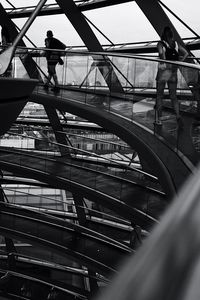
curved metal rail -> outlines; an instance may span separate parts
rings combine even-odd
[[[57,295],[63,296],[70,297],[70,299],[79,299],[84,300],[88,299],[87,293],[83,294],[79,293],[72,289],[66,288],[52,282],[51,283],[46,280],[44,280],[18,272],[9,270],[0,269],[1,278],[0,279],[2,292],[4,295],[4,289],[6,288],[5,294],[11,296],[12,295],[18,299],[30,299],[33,295],[39,297],[36,299],[41,299],[40,292],[44,295],[48,296],[52,290],[56,291]]]
[[[124,209],[129,214],[132,210],[132,219],[137,218],[146,220],[146,224],[154,222],[157,222],[154,215],[158,216],[160,211],[164,209],[167,203],[163,194],[158,193],[154,190],[149,189],[138,185],[126,179],[121,176],[119,177],[100,172],[100,174],[97,169],[92,169],[82,166],[76,161],[67,163],[66,159],[59,158],[58,161],[51,158],[46,158],[43,156],[20,151],[8,150],[8,149],[1,153],[0,164],[3,169],[9,169],[10,171],[16,169],[17,173],[21,170],[22,174],[28,172],[33,179],[35,175],[39,179],[41,175],[44,181],[44,176],[46,177],[45,181],[49,182],[53,186],[58,185],[57,188],[63,188],[63,184],[65,182],[64,189],[68,189],[73,191],[74,188],[79,189],[84,193],[85,197],[101,204],[109,207],[113,210],[118,210],[121,206],[121,214]],[[113,189],[113,185],[118,184],[118,189]],[[13,163],[13,153],[15,156],[15,163]],[[52,174],[55,179],[52,182]],[[104,195],[106,199],[101,198]],[[113,203],[112,207],[109,206]]]
[[[131,249],[111,239],[86,228],[82,227],[42,213],[37,213],[27,209],[17,208],[14,206],[6,204],[1,204],[1,232],[7,236],[16,237],[34,244],[42,246],[43,245],[61,254],[61,255],[71,257],[76,261],[90,268],[98,270],[100,274],[107,276],[110,272],[114,272],[116,266],[124,256],[131,252]],[[115,252],[115,259],[113,260],[108,257]],[[42,227],[45,231],[41,230]]]

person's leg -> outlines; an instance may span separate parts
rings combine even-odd
[[[48,64],[48,76],[47,77],[44,85],[45,89],[48,89],[50,81],[51,81],[52,75],[53,77],[51,65]]]
[[[56,72],[55,74],[54,72],[53,77],[55,85],[56,86],[58,86],[58,80]]]
[[[165,81],[157,81],[156,84],[157,94],[155,108],[155,115],[156,113],[155,122],[157,123],[161,123],[160,119],[162,115],[162,103],[164,92],[165,85]]]
[[[52,75],[55,85],[53,88],[54,91],[58,91],[59,90],[58,83],[58,78],[56,72],[56,63],[52,64]]]
[[[168,86],[169,90],[170,98],[172,102],[172,105],[174,109],[176,116],[177,122],[179,126],[179,127],[183,127],[183,122],[180,116],[179,104],[178,101],[176,92],[177,90],[177,81],[171,81],[173,82],[168,82]]]
[[[177,82],[174,81],[174,82],[169,81],[168,84],[169,93],[172,104],[173,107],[176,115],[177,119],[180,118],[179,107],[179,105],[176,93],[177,89]]]

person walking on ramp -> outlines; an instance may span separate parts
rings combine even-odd
[[[60,56],[60,52],[59,51],[47,50],[46,53],[47,64],[48,72],[48,76],[44,86],[45,89],[48,89],[51,79],[53,78],[55,85],[52,90],[57,91],[59,90],[58,84],[58,80],[56,72],[56,67],[57,63],[62,64],[63,64],[63,62]],[[50,30],[47,31],[47,36],[45,39],[45,44],[46,48],[51,49],[59,49],[64,50],[66,47],[66,45],[64,44],[59,40],[53,37],[53,32]]]

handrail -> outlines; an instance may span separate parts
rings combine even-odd
[[[93,138],[85,136],[85,134],[79,134],[67,132],[65,132],[57,130],[56,132],[67,135],[71,136],[80,137],[90,140],[92,140],[104,143],[120,146],[127,149],[132,150],[130,146],[129,146],[124,142],[122,143],[124,144],[122,144],[115,142],[109,141],[105,139],[105,140],[97,138]],[[32,129],[33,126],[31,124],[28,128]],[[11,136],[12,134],[12,132],[8,132],[6,133],[10,133]],[[22,136],[22,134],[17,134],[17,135]],[[22,118],[26,119],[26,115],[25,117]],[[16,135],[15,132],[13,135]],[[52,141],[47,140],[50,142]],[[47,120],[49,119],[47,118],[46,118]],[[29,117],[28,115],[27,117]],[[25,135],[24,137],[26,137]],[[29,137],[28,135],[27,137]],[[20,117],[21,119],[21,116]]]
[[[33,48],[35,47],[29,47],[17,46],[16,50],[27,50],[32,51],[27,53],[31,54],[34,58],[34,54],[37,54],[37,52],[40,51],[39,56],[43,56],[42,52],[41,51],[45,52],[48,51],[55,51],[61,54],[62,55],[64,54],[69,56],[70,55],[76,55],[81,56],[79,55],[88,56],[92,55],[97,56],[101,56],[105,57],[108,56],[126,58],[143,60],[156,62],[165,63],[176,65],[182,67],[186,67],[195,69],[200,70],[200,65],[192,63],[185,62],[179,61],[164,60],[154,56],[148,55],[142,56],[144,55],[139,55],[127,53],[116,53],[111,51],[99,52],[85,51],[81,51],[71,50],[71,48],[68,50],[53,49],[41,47]],[[17,54],[20,55],[20,52],[18,51]],[[0,48],[4,48],[1,45]],[[192,60],[195,57],[191,57]],[[21,53],[24,54],[24,53],[25,52]]]
[[[153,176],[153,175],[132,166],[127,165],[123,162],[108,158],[104,157],[103,159],[111,163],[114,163],[115,165],[125,169],[135,171],[146,176],[147,176],[152,179],[157,179],[157,177]],[[48,140],[48,142],[54,145],[63,147],[63,148],[75,150],[84,154],[88,154],[87,155],[96,157],[98,160],[98,158],[102,159],[101,155],[95,154],[97,153],[92,153],[88,151],[78,148],[52,141]],[[10,132],[11,135],[21,136],[23,138],[31,138],[37,140],[43,141],[43,139],[41,138],[29,136],[24,136],[23,134],[15,133]],[[31,152],[31,149],[30,150]],[[62,156],[63,158],[63,155]],[[73,159],[73,156],[72,157]]]
[[[143,189],[144,189],[163,195],[163,193],[151,187],[145,186],[136,182],[137,181],[130,180],[126,178],[104,172],[87,167],[83,166],[79,166],[75,164],[66,162],[67,161],[62,161],[62,164],[65,165],[73,166],[73,167],[84,170],[88,170],[95,173],[100,174],[104,174],[105,176],[117,179],[119,179],[124,182],[133,184],[134,185],[138,186]],[[110,159],[106,159],[110,162],[113,161],[116,165],[120,165],[121,167],[125,166],[123,167],[128,170],[135,171],[142,174],[147,176],[152,179],[157,179],[156,177],[152,175],[137,168],[128,166],[120,162],[116,162]],[[20,155],[23,155],[33,157],[37,157],[39,156],[34,156],[32,153],[30,154],[31,151],[19,150],[14,150],[6,148],[4,148],[3,151],[5,151],[9,153],[16,153]],[[50,157],[46,157],[46,160],[49,161],[55,161]],[[76,149],[78,150],[80,148],[70,147],[72,146],[67,146],[65,147]],[[82,152],[86,152],[88,151],[82,150]],[[40,156],[43,158],[44,160],[44,156]],[[59,144],[62,146],[63,146],[63,144]],[[57,163],[60,163],[58,160]]]
[[[147,56],[126,54],[124,53],[117,53],[110,51],[101,52],[83,51],[64,50],[56,49],[52,49],[41,47],[35,48],[18,46],[17,49],[27,50],[31,50],[33,56],[35,50],[36,51],[57,51],[61,53],[61,54],[65,53],[67,55],[71,55],[69,54],[76,55],[83,55],[87,56],[91,55],[98,56],[104,56],[102,57],[108,56],[125,58],[145,60],[148,61],[158,62],[171,64],[176,65],[182,67],[186,67],[195,69],[200,70],[200,65],[195,64],[186,62],[178,61],[164,60],[157,57]]]
[[[70,206],[77,207],[84,209],[88,211],[88,215],[86,212],[86,218],[91,219],[93,221],[94,216],[89,212],[94,213],[99,215],[98,219],[102,220],[102,216],[107,218],[108,216],[109,220],[104,218],[103,219],[104,222],[108,222],[110,221],[114,224],[120,228],[122,227],[120,226],[126,226],[131,227],[131,223],[128,220],[122,219],[116,216],[106,213],[103,211],[99,211],[95,209],[90,208],[86,206],[78,205],[70,202]],[[58,216],[62,215],[66,217],[77,218],[77,214],[75,213],[70,213],[66,211],[57,210],[53,209],[49,209],[44,207],[40,207],[39,204],[37,207],[29,205],[30,204],[20,204],[11,202],[13,206],[14,204],[16,207],[27,208],[27,207],[31,209],[32,210],[36,210],[43,212],[47,214],[57,214],[57,217]],[[0,189],[2,189],[6,191],[16,192],[19,194],[30,196],[38,197],[44,199],[45,199],[63,204],[65,204],[65,202],[61,200],[55,199],[53,199],[48,196],[43,195],[45,194],[40,195],[32,193],[25,192],[10,188],[6,187],[4,187]],[[11,203],[8,200],[8,203]],[[103,223],[106,225],[108,224]]]
[[[113,268],[108,266],[107,265],[76,250],[69,249],[68,247],[62,244],[59,244],[52,240],[51,241],[31,234],[21,230],[17,230],[12,227],[11,228],[2,226],[2,224],[0,224],[1,231],[6,232],[6,234],[12,233],[11,234],[11,235],[20,236],[21,239],[22,235],[25,239],[29,239],[30,240],[35,241],[41,245],[44,244],[48,245],[49,247],[57,249],[63,253],[63,255],[68,255],[72,256],[74,255],[76,257],[75,260],[77,259],[83,261],[84,261],[83,265],[86,264],[92,265],[94,268],[94,266],[98,269],[98,273],[101,273],[101,275],[107,275],[111,273],[116,273],[116,269]],[[7,215],[14,216],[16,216],[16,214],[11,215],[7,213]],[[122,248],[122,252],[125,252],[126,250]]]
[[[108,177],[116,179],[121,181],[127,183],[134,185],[146,191],[148,191],[156,194],[161,196],[165,196],[165,193],[162,192],[152,187],[142,185],[142,184],[136,181],[130,180],[126,178],[121,177],[117,175],[115,175],[100,171],[92,169],[88,167],[83,166],[79,166],[75,164],[66,162],[67,161],[63,162],[62,160],[62,164],[67,165],[83,170],[88,170],[91,172],[97,173],[98,174],[102,174]],[[35,157],[37,157],[32,154],[26,153],[20,153],[20,151],[14,151],[6,149],[8,153],[16,153],[16,152],[21,155],[25,154],[26,156]],[[54,161],[53,159],[48,157],[48,158],[45,159],[48,161]],[[70,177],[69,180],[71,180]],[[43,158],[42,156],[41,158]],[[0,159],[1,161],[1,157]],[[145,173],[144,171],[143,173]],[[59,161],[58,162],[59,164]],[[148,173],[147,174],[148,176]]]
[[[120,218],[113,215],[108,214],[103,211],[99,211],[88,207],[79,205],[75,205],[74,203],[70,203],[70,205],[74,207],[78,207],[86,210],[90,212],[93,212],[100,215],[99,217],[100,219],[100,216],[105,216],[109,218],[114,220],[113,222],[117,223],[118,225],[117,221],[121,223],[123,223],[130,226],[130,222],[126,221],[128,220],[120,219]],[[21,207],[28,207],[33,210],[37,209],[42,211],[45,213],[52,214],[56,211],[59,215],[62,211],[64,216],[66,213],[66,217],[70,213],[63,211],[53,209],[49,209],[38,207],[40,206],[34,207],[29,206],[31,205],[11,203],[13,204],[13,205]],[[52,199],[48,196],[45,196],[43,193],[42,195],[42,199],[45,199],[63,204],[65,204],[65,202],[61,200],[56,199]],[[41,198],[41,195],[36,194],[32,193],[28,193],[20,191],[17,190],[17,193],[20,194],[30,196],[37,196]],[[3,187],[3,190],[8,191],[16,192],[16,190],[7,187]],[[90,214],[88,214],[88,217],[94,217]],[[74,213],[72,214],[77,214],[75,213]],[[86,216],[87,218],[87,213]],[[104,221],[106,220],[105,218]]]
[[[18,272],[9,270],[1,269],[0,270],[2,272],[8,274],[14,277],[21,278],[38,283],[45,285],[49,287],[53,287],[60,291],[67,293],[76,297],[77,297],[77,299],[87,300],[87,297],[79,294],[78,292],[73,291],[66,288],[61,287],[57,284],[53,284],[35,277]]]
[[[92,153],[88,151],[82,149],[67,145],[56,142],[50,141],[48,138],[47,141],[53,145],[60,146],[67,149],[75,150],[78,152],[89,155],[90,157],[93,156],[100,159],[104,159],[106,161],[113,163],[118,166],[126,168],[130,170],[134,170],[138,172],[140,172],[150,177],[155,178],[155,177],[151,175],[136,168],[125,165],[122,161],[118,161],[113,159],[107,158],[102,158],[101,155],[95,154],[97,153]],[[25,139],[28,138],[36,140],[43,141],[43,139],[38,137],[29,136],[27,135],[25,136],[22,134],[17,133],[17,134],[10,132],[10,135],[13,135],[20,136]],[[31,149],[23,149],[24,151],[26,150],[29,152],[33,150]],[[78,154],[76,153],[73,155],[77,156]],[[43,153],[46,151],[42,151]],[[122,144],[121,146],[123,147]],[[62,156],[63,158],[63,155]],[[73,156],[72,157],[73,159]]]
[[[31,220],[36,222],[45,224],[49,226],[51,226],[57,229],[65,230],[71,233],[76,233],[83,236],[83,238],[88,239],[86,238],[91,239],[108,246],[115,247],[117,247],[120,251],[130,253],[132,252],[131,248],[109,237],[97,232],[83,226],[69,222],[64,221],[57,217],[47,214],[43,212],[35,212],[35,211],[28,208],[24,209],[20,207],[17,207],[18,212],[11,211],[1,211],[3,214],[3,212],[8,215],[16,216],[23,219]],[[14,204],[6,203],[1,203],[1,208],[3,206],[9,209],[16,209],[16,207]],[[34,217],[30,216],[30,213],[34,213]],[[25,215],[25,211],[29,213],[29,215]]]
[[[117,206],[122,206],[122,210],[124,207],[126,216],[127,214],[130,215],[132,210],[132,214],[131,218],[135,215],[146,219],[151,223],[158,222],[157,220],[146,212],[145,212],[140,209],[133,207],[128,206],[125,202],[121,202],[123,201],[117,199],[116,196],[112,196],[107,194],[103,191],[97,190],[95,190],[95,194],[96,192],[101,198],[101,196],[106,197],[107,200],[110,201],[115,202]],[[75,185],[81,188],[85,188],[86,187],[88,191],[92,191],[94,190],[93,187],[86,186],[83,184],[75,181]],[[74,183],[71,179],[67,179],[66,177],[58,176],[57,175],[58,179],[63,179],[67,182]],[[30,170],[35,170],[31,167],[25,167]],[[45,171],[41,171],[37,171],[43,174],[44,173],[45,175]],[[8,163],[11,165],[12,165],[12,163]],[[120,178],[119,178],[120,180],[122,179]],[[127,210],[128,208],[129,210],[129,211]],[[31,156],[30,154],[29,156]],[[104,204],[105,206],[105,203]]]
[[[50,263],[49,261],[42,259],[42,260],[29,255],[27,255],[17,252],[6,252],[2,250],[1,249],[2,254],[0,254],[0,260],[2,256],[8,257],[6,256],[10,255],[14,255],[18,261],[20,261],[38,265],[56,269],[64,271],[67,273],[69,273],[79,275],[88,278],[94,278],[102,282],[107,283],[109,282],[109,280],[105,278],[101,275],[101,276],[96,273],[93,275],[88,274],[88,271],[80,268],[71,267],[64,265],[59,264],[51,261]]]

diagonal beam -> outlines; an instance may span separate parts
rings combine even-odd
[[[15,39],[18,34],[18,32],[16,28],[14,23],[13,22],[10,18],[10,17],[6,12],[1,3],[0,4],[0,25],[2,26],[6,26],[6,27],[8,30],[10,37],[12,41]],[[19,43],[20,46],[25,46],[24,42],[23,41],[22,39]]]
[[[90,52],[103,52],[103,49],[97,38],[93,32],[84,16],[73,0],[68,0],[66,3],[66,0],[56,0],[58,4],[65,14]],[[97,60],[97,65],[100,71],[107,83],[110,90],[114,91],[123,92],[123,89],[114,71],[112,66],[109,61],[106,58],[102,67],[102,61],[99,63]],[[105,78],[105,70],[106,68],[109,72],[112,71],[112,80],[110,76]],[[112,81],[115,82],[114,86],[112,85]],[[94,60],[96,60],[95,54],[94,56]]]
[[[56,1],[67,17],[77,32],[80,36],[84,43],[87,47],[89,51],[96,51],[100,52],[103,51],[102,47],[92,30],[86,20],[84,16],[73,0],[67,0],[69,1],[63,0],[56,0]]]
[[[174,26],[159,3],[158,0],[135,0],[135,1],[147,18],[158,34],[160,37],[165,26],[170,26],[173,31],[175,39],[182,45],[185,46],[180,36]]]
[[[67,138],[66,140],[65,135],[62,134],[63,130],[63,128],[60,122],[60,120],[57,113],[55,109],[48,105],[45,105],[44,107],[47,114],[53,130],[56,138],[56,140],[59,144],[60,145],[59,147],[61,155],[64,156],[70,157],[70,154],[68,148],[60,146],[63,144],[64,145],[68,145]]]
[[[13,57],[17,46],[26,33],[29,28],[37,16],[39,12],[42,8],[44,4],[45,4],[47,0],[40,0],[34,10],[30,17],[25,23],[21,30],[14,40],[11,46],[8,47],[4,52],[0,54],[0,75],[4,73],[7,69]]]
[[[94,1],[91,1],[79,3],[77,5],[81,11],[87,11],[101,8],[120,4],[133,1],[134,0],[98,0]],[[14,9],[7,8],[7,12],[8,12],[12,19],[17,18],[29,18],[34,8],[33,6],[28,6],[21,9],[16,8]],[[63,10],[57,5],[53,4],[47,4],[49,5],[45,5],[39,13],[38,16],[54,15],[59,14],[63,14]]]
[[[10,18],[10,17],[6,12],[2,5],[0,3],[0,25],[3,26],[7,26],[5,27],[9,30],[8,31],[12,42],[17,37],[18,33],[18,31],[14,23]],[[20,58],[30,78],[41,79],[40,73],[39,73],[34,60],[28,56],[27,56],[20,57]],[[26,46],[22,39],[19,42],[19,46],[26,47]]]

